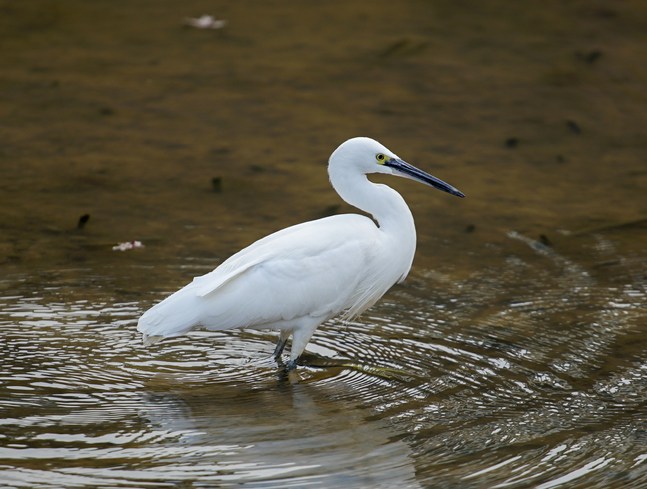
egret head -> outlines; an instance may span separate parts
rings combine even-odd
[[[460,197],[464,197],[463,193],[449,184],[409,164],[378,142],[370,138],[364,137],[357,137],[348,140],[341,144],[332,154],[329,161],[329,168],[341,166],[366,174],[373,173],[383,173],[408,178]]]

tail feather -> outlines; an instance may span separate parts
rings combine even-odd
[[[199,298],[185,288],[173,294],[154,306],[143,314],[139,319],[137,329],[143,336],[144,345],[148,346],[156,343],[167,337],[179,336],[198,326],[200,319],[199,313],[200,309]]]

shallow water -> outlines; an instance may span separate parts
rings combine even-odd
[[[226,484],[272,487],[332,486],[361,487],[426,487],[438,484],[460,487],[553,487],[575,481],[584,487],[639,486],[647,483],[646,454],[645,272],[644,258],[609,235],[569,239],[565,255],[511,232],[509,253],[500,263],[457,280],[421,269],[358,322],[343,324],[332,322],[319,329],[297,374],[283,375],[270,358],[275,334],[254,331],[197,333],[144,350],[134,329],[137,317],[151,302],[144,291],[115,289],[108,270],[69,269],[50,274],[47,288],[38,287],[42,280],[21,276],[6,277],[2,283],[1,315],[3,363],[2,479],[15,487],[161,486]],[[173,263],[159,275],[207,269],[205,261]],[[142,267],[128,266],[117,273],[132,284],[141,280]]]
[[[402,2],[249,3],[67,2],[0,2],[3,128],[0,222],[0,485],[11,487],[647,487],[647,264],[645,108],[645,4],[573,2],[547,9],[544,2]],[[258,237],[296,222],[351,210],[328,188],[325,158],[342,139],[361,134],[376,137],[407,160],[452,183],[468,195],[463,201],[409,182],[380,179],[402,192],[415,215],[419,247],[410,277],[355,323],[328,322],[317,331],[297,372],[286,376],[270,358],[277,337],[271,331],[198,332],[144,349],[134,327],[140,314],[154,303]],[[184,18],[205,12],[230,21],[223,31],[203,32],[181,27]],[[143,249],[112,251],[114,244],[139,239]],[[76,223],[83,214],[91,216],[82,229]]]

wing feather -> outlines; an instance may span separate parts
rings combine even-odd
[[[349,309],[360,312],[374,302],[372,291],[365,297],[367,274],[377,241],[379,230],[369,218],[353,214],[347,214],[308,222],[282,230],[258,241],[229,258],[213,271],[201,277],[197,277],[189,284],[146,312],[139,321],[138,330],[150,336],[173,336],[181,334],[199,325],[210,329],[227,329],[237,327],[271,327],[273,323],[289,321],[308,316],[326,319]]]

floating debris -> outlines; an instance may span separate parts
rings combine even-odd
[[[212,186],[212,190],[217,193],[221,193],[222,191],[222,178],[219,176],[211,178],[211,182]]]
[[[582,133],[581,127],[580,127],[578,123],[572,120],[566,120],[566,125],[571,132],[578,135]]]
[[[546,246],[551,247],[553,246],[551,240],[544,234],[540,234],[538,241],[540,243]]]
[[[135,240],[133,241],[123,242],[116,245],[112,247],[113,252],[114,251],[125,251],[144,247],[143,243],[140,241]]]
[[[593,64],[602,57],[603,53],[599,50],[593,50],[586,52],[576,52],[575,56],[580,60],[585,62],[589,64]]]
[[[323,208],[321,212],[317,214],[316,213],[317,218],[329,217],[338,213],[341,206],[338,204],[333,204]]]
[[[505,145],[508,148],[515,148],[517,147],[519,143],[519,139],[515,137],[511,137],[507,139],[506,138]]]
[[[188,26],[200,29],[221,29],[225,27],[228,21],[224,20],[219,20],[214,17],[210,15],[203,15],[196,18],[185,18],[184,24]]]
[[[405,56],[418,54],[427,48],[427,41],[415,40],[403,38],[393,42],[388,45],[377,54],[379,58],[401,57]]]
[[[80,217],[77,224],[77,229],[83,229],[89,220],[90,219],[90,215],[89,214],[85,214],[81,216]]]

